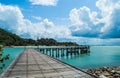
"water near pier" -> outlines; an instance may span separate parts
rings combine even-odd
[[[67,56],[64,57],[60,57],[56,59],[59,59],[74,66],[84,69],[91,68],[95,68],[103,66],[120,66],[120,46],[91,46],[90,49],[91,53],[90,51],[90,54],[78,55],[70,57],[72,56],[65,57]],[[9,54],[10,54],[10,59],[5,62],[6,63],[6,67],[12,62],[14,58],[18,56],[20,52],[21,53],[24,49],[22,48],[4,48],[4,55]]]
[[[67,57],[64,57],[58,58],[63,61],[79,68],[85,69],[90,68],[95,68],[105,66],[119,66],[120,64],[120,46],[91,46],[90,51],[91,51],[90,54],[79,55],[70,57],[70,55],[67,59]]]
[[[9,60],[5,60],[4,62],[5,66],[3,69],[3,72],[12,62],[24,49],[22,48],[4,48],[3,52],[3,56],[4,56],[8,54],[10,54],[10,56]],[[2,73],[1,69],[0,71],[0,75]],[[1,65],[1,64],[0,63],[0,65]]]

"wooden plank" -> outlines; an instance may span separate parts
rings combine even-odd
[[[48,56],[38,52],[32,49],[28,49],[24,51],[14,63],[15,64],[13,64],[8,68],[4,74],[2,74],[2,78],[94,78],[94,77],[81,71],[70,66],[64,63],[52,58]]]

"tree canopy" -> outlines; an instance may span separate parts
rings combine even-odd
[[[15,34],[13,34],[0,28],[0,44],[6,46],[35,46],[39,45],[54,46],[59,46],[57,45],[62,46],[64,46],[62,45],[67,46],[78,45],[78,44],[71,42],[57,42],[55,39],[51,38],[43,38],[35,40],[31,39],[26,39],[22,38]]]

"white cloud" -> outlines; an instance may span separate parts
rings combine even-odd
[[[41,21],[42,19],[42,17],[36,16],[32,16],[32,18],[38,21]]]
[[[96,3],[96,5],[100,11],[96,12],[92,12],[89,8],[84,6],[85,7],[79,7],[81,8],[77,9],[76,8],[71,10],[69,15],[70,17],[70,19],[72,23],[72,25],[70,29],[71,29],[73,37],[74,36],[90,37],[108,38],[120,38],[120,0],[98,0]]]
[[[28,20],[24,20],[23,21],[24,17],[19,8],[15,6],[14,7],[10,6],[1,5],[0,3],[0,26],[7,29],[7,28],[16,30],[17,28],[17,26],[23,25],[25,21],[26,22]]]
[[[59,27],[58,29],[57,25],[56,27],[54,23],[50,21],[46,18],[47,19],[42,19],[40,22],[34,23],[27,19],[24,19],[24,17],[20,9],[18,8],[20,7],[12,6],[1,5],[0,3],[0,27],[4,28],[5,29],[11,29],[8,31],[12,31],[11,32],[15,33],[20,36],[25,37],[36,39],[37,37],[42,38],[40,37],[55,38],[66,38],[70,37],[70,33],[71,34],[68,28]]]
[[[71,10],[70,14],[69,14],[71,22],[72,22],[71,30],[73,35],[76,36],[93,37],[91,36],[96,37],[99,32],[99,30],[100,26],[98,26],[98,22],[100,21],[97,17],[97,12],[91,12],[89,8],[84,6],[79,9],[75,9],[77,8]]]
[[[15,33],[20,36],[30,38],[36,39],[37,37],[42,38],[40,37],[55,38],[61,41],[76,41],[82,44],[85,44],[85,39],[88,45],[89,44],[94,44],[98,45],[101,44],[105,45],[106,44],[111,44],[112,46],[112,43],[120,45],[120,43],[118,43],[120,40],[120,39],[99,39],[97,38],[120,38],[120,1],[118,0],[98,0],[96,4],[97,6],[100,10],[99,12],[94,12],[90,10],[90,8],[83,6],[85,7],[78,8],[80,9],[75,8],[71,10],[69,16],[70,16],[71,24],[72,24],[70,28],[61,26],[56,26],[53,22],[46,18],[47,19],[43,19],[38,17],[32,17],[35,19],[40,21],[35,23],[34,23],[28,19],[25,19],[24,16],[18,6],[12,6],[4,5],[0,4],[0,27],[7,29],[12,32]],[[97,37],[95,38],[90,38],[92,37]],[[87,37],[89,38],[86,38]]]
[[[112,38],[120,38],[120,0],[99,0],[96,4],[99,8],[101,11],[102,19],[100,20],[104,21],[105,25],[101,28],[101,32],[104,33],[100,35],[101,37]],[[103,1],[102,5],[101,2],[101,1]]]
[[[111,45],[116,45],[114,46],[120,45],[120,39],[107,39],[93,38],[89,38],[83,37],[79,37],[76,39],[77,43],[87,45],[106,45],[110,46]]]
[[[53,6],[57,5],[58,0],[28,0],[34,5],[38,5],[49,6]]]

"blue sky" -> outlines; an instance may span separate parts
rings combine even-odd
[[[34,19],[30,17],[33,16],[38,16],[44,18],[48,18],[52,20],[53,21],[55,20],[53,19],[60,18],[69,18],[69,13],[71,9],[75,8],[79,8],[83,6],[86,6],[92,9],[93,10],[97,10],[97,8],[95,6],[95,1],[97,0],[59,0],[56,6],[52,6],[38,5],[32,5],[29,0],[20,0],[22,1],[14,0],[1,0],[0,2],[3,4],[10,5],[14,5],[19,7],[20,9],[21,7],[21,10],[25,17],[26,18],[31,20],[34,21]]]
[[[45,38],[54,38],[59,41],[71,41],[76,42],[80,44],[99,45],[120,45],[120,0],[19,0],[21,1],[15,0],[0,0],[0,27],[11,32],[16,34],[24,38],[30,38],[35,39],[44,37]]]

